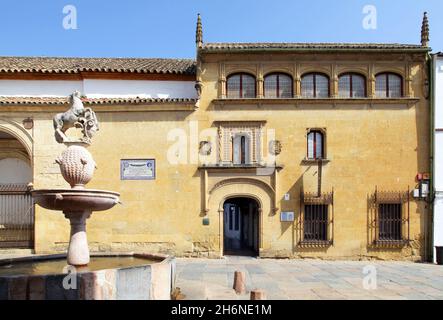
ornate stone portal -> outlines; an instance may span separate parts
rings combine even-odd
[[[68,147],[55,161],[59,164],[62,176],[70,185],[72,189],[55,189],[33,190],[32,194],[37,204],[47,209],[63,211],[66,218],[70,220],[71,228],[70,240],[67,259],[68,264],[76,266],[87,265],[90,260],[86,231],[86,221],[93,211],[100,211],[110,209],[119,202],[119,194],[115,192],[98,190],[85,189],[85,185],[92,179],[96,164],[90,152],[86,148],[92,143],[92,138],[99,128],[98,121],[93,110],[89,108],[84,108],[79,92],[74,92],[71,96],[71,105],[69,110],[54,116],[55,139],[59,143],[63,143]],[[71,128],[81,129],[83,136],[77,140],[66,136],[66,131]]]

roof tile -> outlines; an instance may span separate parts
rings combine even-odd
[[[362,43],[207,43],[203,45],[202,50],[207,52],[224,50],[222,51],[246,51],[269,50],[277,49],[282,50],[322,50],[326,49],[333,50],[348,50],[352,49],[361,50],[417,50],[429,51],[429,48],[420,46],[422,45],[402,44],[398,44]]]
[[[53,73],[68,73],[91,72],[118,72],[141,73],[178,74],[195,75],[195,61],[191,59],[169,59],[153,58],[149,59],[145,58],[71,58],[49,57],[0,57],[0,72],[30,72]]]

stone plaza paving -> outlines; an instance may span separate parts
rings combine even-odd
[[[424,263],[384,261],[340,261],[272,259],[261,259],[229,256],[222,259],[209,259],[177,258],[177,279],[176,286],[180,288],[183,300],[248,300],[250,289],[265,289],[268,300],[281,299],[309,300],[328,299],[354,299],[433,300],[443,300],[443,266]],[[237,295],[232,288],[235,271],[244,271],[246,275],[246,288],[248,293],[243,295]],[[369,275],[363,271],[376,271],[376,289],[365,289],[367,281],[363,280]]]

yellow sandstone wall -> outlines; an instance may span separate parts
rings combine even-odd
[[[278,174],[277,193],[277,213],[263,211],[260,255],[266,257],[304,257],[365,259],[374,257],[382,259],[408,259],[419,260],[423,256],[426,217],[430,213],[423,201],[410,200],[410,218],[411,246],[403,249],[368,249],[368,198],[378,185],[379,190],[405,190],[416,187],[415,177],[418,172],[428,172],[429,146],[429,102],[423,98],[423,71],[419,62],[413,64],[411,71],[413,96],[421,98],[418,102],[393,104],[327,104],[315,104],[275,106],[270,105],[254,106],[237,105],[218,107],[210,102],[218,96],[219,64],[216,58],[203,64],[202,78],[204,85],[199,109],[195,111],[135,112],[97,112],[101,128],[89,149],[97,162],[98,168],[88,188],[120,191],[122,204],[106,212],[94,213],[88,221],[87,229],[90,246],[93,251],[156,251],[175,254],[179,256],[202,256],[217,257],[221,255],[219,207],[209,200],[209,226],[202,225],[202,198],[204,191],[198,163],[170,165],[167,158],[167,150],[173,143],[167,139],[169,131],[180,127],[189,133],[189,122],[197,121],[200,130],[214,126],[212,121],[229,120],[266,120],[265,129],[276,129],[276,138],[282,142],[282,151],[276,162],[284,167]],[[331,161],[323,167],[323,191],[334,190],[334,245],[327,248],[313,249],[296,247],[295,223],[280,222],[280,210],[295,212],[298,218],[300,189],[313,192],[317,190],[317,166],[301,164],[306,152],[306,129],[312,127],[327,128],[327,158]],[[61,177],[54,159],[65,147],[56,143],[53,137],[52,120],[53,112],[34,112],[34,188],[68,187]],[[69,231],[68,222],[61,213],[48,211],[36,206],[36,253],[66,250]],[[145,181],[120,181],[120,159],[152,158],[156,159],[156,179]],[[230,186],[220,192],[236,193],[238,186]],[[282,200],[286,193],[290,193],[290,201]],[[264,206],[270,207],[269,199],[263,199]],[[28,112],[14,115],[20,120]],[[193,145],[194,150],[198,150],[198,140]],[[263,143],[266,153],[267,143]]]

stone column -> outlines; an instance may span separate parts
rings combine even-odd
[[[262,99],[260,98],[264,98],[264,79],[262,77],[258,77],[257,82],[257,98]]]
[[[294,98],[300,98],[301,96],[301,81],[300,77],[297,76],[294,80],[294,85],[293,90],[294,94]]]
[[[331,81],[330,90],[330,96],[333,98],[338,98],[339,96],[338,75],[333,75],[333,77]]]
[[[404,93],[405,97],[412,98],[413,96],[412,83],[412,79],[409,74],[408,74],[405,80],[404,91]]]
[[[86,231],[86,220],[91,216],[91,211],[83,210],[85,211],[76,211],[64,212],[65,217],[70,220],[71,230],[70,237],[70,241],[68,250],[67,261],[69,265],[78,266],[86,265],[90,262],[90,257],[87,238]]]
[[[221,78],[220,80],[219,78],[219,84],[220,88],[219,93],[220,91],[220,99],[225,99],[226,97],[226,80],[225,78]]]

